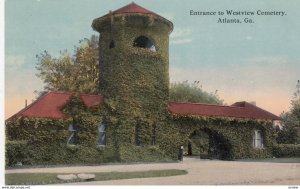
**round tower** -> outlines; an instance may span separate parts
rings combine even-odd
[[[100,33],[99,44],[100,85],[101,94],[107,99],[113,102],[113,105],[118,114],[124,116],[128,119],[132,118],[149,119],[154,121],[167,113],[168,109],[169,81],[169,58],[168,60],[169,35],[173,28],[172,22],[134,3],[132,3],[115,11],[111,11],[107,14],[99,18],[93,19],[92,28]]]

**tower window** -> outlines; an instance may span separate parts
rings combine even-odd
[[[150,50],[151,51],[156,52],[156,48],[153,42],[148,38],[144,36],[141,36],[137,37],[134,41],[133,46],[136,47],[145,48]]]
[[[102,121],[102,122],[98,127],[99,136],[98,141],[98,145],[104,145],[102,146],[106,145],[106,131],[107,125],[106,121]]]
[[[67,144],[73,145],[77,144],[77,137],[78,127],[79,127],[78,125],[73,123],[74,124],[70,124],[68,129],[70,134],[68,139]]]
[[[109,45],[110,50],[111,49],[115,47],[115,44],[113,40],[112,40]]]

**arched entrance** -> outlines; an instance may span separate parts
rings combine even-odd
[[[211,129],[207,128],[203,128],[203,129],[194,130],[190,135],[186,147],[188,156],[200,156],[201,159],[220,159],[225,160],[232,159],[231,156],[231,145],[229,141],[221,134]]]

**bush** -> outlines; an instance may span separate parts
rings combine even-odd
[[[129,145],[127,146],[121,146],[120,149],[120,157],[122,162],[144,162],[163,161],[170,160],[170,158],[165,155],[157,146],[150,146],[142,147]]]
[[[6,145],[6,166],[10,167],[14,166],[20,161],[24,165],[53,165],[58,164],[62,165],[75,164],[98,164],[112,162],[141,162],[162,161],[171,160],[156,146],[151,146],[139,147],[130,145],[126,146],[119,146],[119,152],[112,146],[108,146],[100,148],[95,146],[89,147],[81,145],[52,144],[46,145],[34,144],[29,144],[25,141],[9,141]]]
[[[29,144],[25,141],[10,141],[6,143],[6,147],[5,160],[6,166],[10,167],[15,166],[19,161],[24,165],[44,165],[67,164],[95,164],[109,162],[116,162],[118,158],[114,156],[116,156],[115,149],[109,146],[105,147],[105,150],[97,149],[97,146],[92,147],[80,146],[82,145],[71,146],[64,144],[59,145],[55,144],[43,145],[37,145]]]
[[[26,147],[27,146],[27,142],[25,141],[9,141],[6,143],[5,154],[5,161],[6,165],[11,166],[13,166],[20,162],[23,164],[25,163],[26,164],[28,160],[28,151]]]
[[[300,144],[278,144],[273,147],[273,155],[276,157],[300,157]]]

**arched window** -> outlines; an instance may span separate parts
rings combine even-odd
[[[77,134],[79,125],[74,123],[72,124],[70,124],[68,129],[70,134],[68,139],[67,144],[73,145],[77,144]]]
[[[102,145],[102,146],[106,145],[106,132],[107,124],[105,120],[103,120],[99,126],[98,124],[98,131],[99,135],[98,140],[98,145]]]
[[[253,139],[253,147],[256,148],[263,148],[263,136],[261,131],[260,130],[256,130],[255,132],[254,130]]]
[[[150,50],[151,51],[156,52],[156,48],[153,42],[148,38],[144,36],[141,36],[137,37],[134,41],[133,46],[136,47],[145,48]]]
[[[110,50],[111,49],[115,47],[115,44],[113,40],[112,40],[109,45]]]

